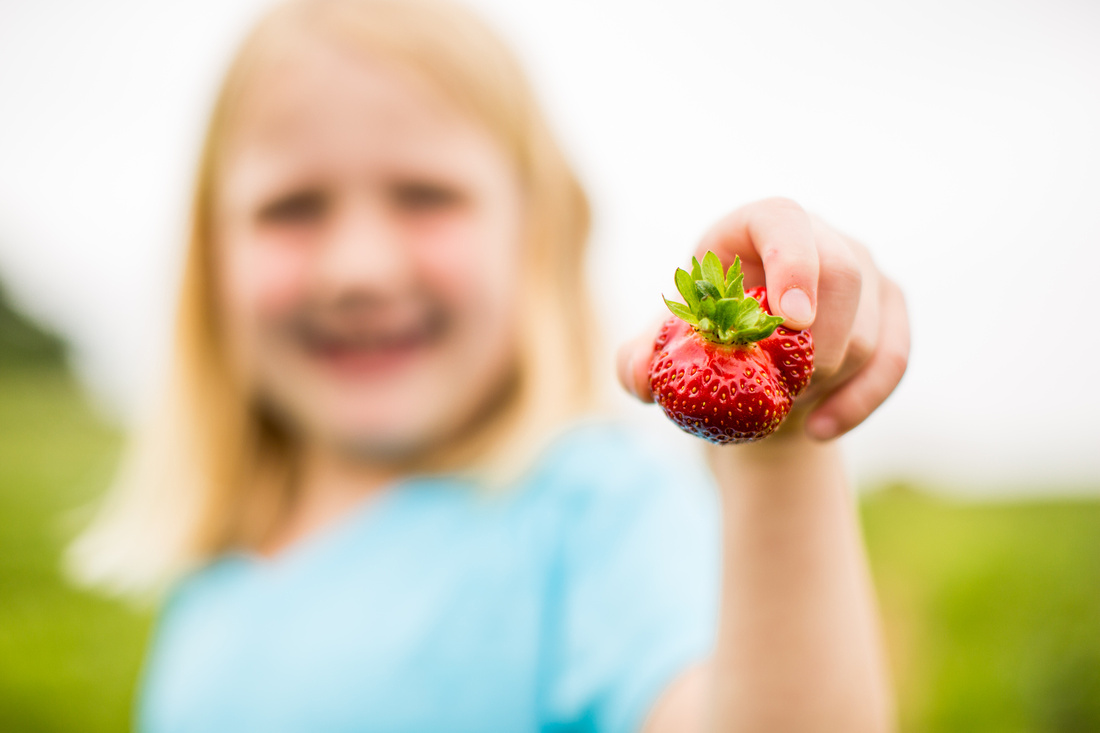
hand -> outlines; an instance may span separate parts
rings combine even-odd
[[[794,425],[805,419],[805,429],[810,436],[825,441],[851,430],[869,416],[894,391],[906,368],[909,350],[909,325],[904,299],[898,286],[879,272],[864,247],[808,213],[789,199],[771,198],[744,206],[718,222],[703,239],[695,254],[699,258],[712,249],[727,267],[736,255],[741,257],[746,287],[764,284],[774,313],[785,318],[783,325],[796,329],[810,328],[815,340],[814,375],[806,392],[798,398],[788,420]],[[648,378],[653,342],[663,318],[654,327],[619,349],[619,379],[626,389],[648,403],[653,401]]]

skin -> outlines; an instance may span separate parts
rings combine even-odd
[[[905,303],[897,286],[878,272],[864,248],[786,199],[768,199],[740,208],[716,224],[700,245],[696,256],[713,249],[727,265],[738,254],[742,259],[747,285],[766,284],[769,303],[777,303],[788,327],[812,329],[815,343],[815,375],[779,432],[756,444],[707,447],[708,461],[719,487],[724,526],[723,587],[718,641],[712,660],[683,674],[660,697],[645,726],[647,733],[682,731],[893,731],[892,703],[866,560],[836,438],[867,418],[899,384],[908,360],[909,332]],[[619,377],[624,387],[644,401],[652,401],[647,376],[655,328],[620,348]],[[806,295],[786,301],[783,296],[796,288]]]
[[[296,432],[305,457],[298,504],[286,525],[260,551],[273,555],[329,524],[399,473],[401,461],[442,444],[474,423],[510,373],[515,346],[515,279],[523,203],[512,170],[496,143],[419,79],[385,64],[304,42],[290,64],[273,69],[256,86],[223,165],[216,234],[221,311],[240,374]],[[865,561],[834,437],[864,420],[900,381],[909,347],[906,312],[897,287],[881,276],[863,249],[786,199],[771,199],[739,209],[717,224],[699,248],[714,249],[727,264],[738,253],[745,264],[747,285],[762,283],[792,328],[814,328],[817,370],[810,390],[778,433],[756,445],[710,448],[709,459],[721,492],[725,526],[724,589],[718,642],[712,661],[684,673],[658,698],[646,731],[879,731],[891,729],[891,706]],[[622,348],[619,375],[627,389],[648,402],[647,374],[653,331]],[[795,287],[805,295],[801,300],[782,297]]]
[[[401,464],[441,445],[474,424],[512,372],[516,325],[513,321],[522,203],[512,167],[494,140],[420,78],[405,70],[304,40],[288,62],[271,69],[255,83],[223,163],[215,233],[221,306],[238,370],[295,434],[305,454],[300,501],[288,524],[263,550],[272,554],[335,519],[366,494],[400,474]]]

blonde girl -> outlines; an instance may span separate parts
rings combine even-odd
[[[587,202],[510,52],[476,18],[456,6],[424,0],[298,0],[273,9],[247,37],[223,82],[200,161],[177,332],[175,370],[160,414],[143,432],[102,516],[73,549],[73,566],[84,580],[130,593],[169,588],[138,695],[138,728],[148,731],[878,731],[890,728],[890,708],[865,562],[834,438],[862,421],[900,381],[909,348],[904,304],[859,246],[783,198],[744,206],[719,222],[701,245],[728,260],[739,254],[791,327],[814,327],[818,365],[812,389],[780,433],[758,444],[709,450],[711,476],[665,463],[623,428],[578,419],[592,403],[591,347],[582,266],[588,223]],[[643,401],[652,333],[620,350],[620,380]]]

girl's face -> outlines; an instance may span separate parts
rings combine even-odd
[[[255,84],[234,138],[229,140],[219,190],[215,236],[222,312],[236,361],[258,396],[310,441],[375,460],[400,459],[455,436],[477,418],[508,385],[514,364],[521,197],[512,166],[493,138],[412,73],[317,44],[297,52]]]

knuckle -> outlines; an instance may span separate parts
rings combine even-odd
[[[761,259],[766,271],[772,272],[777,268],[782,266],[791,259],[781,248],[774,246],[769,246],[761,255]]]
[[[862,288],[863,280],[863,273],[857,261],[852,255],[846,253],[830,261],[828,269],[829,275],[841,290],[858,291]]]
[[[783,197],[772,197],[758,201],[750,206],[750,226],[756,229],[769,228],[779,225],[788,225],[793,222],[799,222],[800,227],[804,222],[807,232],[812,232],[812,223],[808,214],[798,203],[791,199]]]
[[[844,235],[821,223],[819,219],[809,214],[813,228],[814,236],[817,241],[823,265],[840,270],[861,270],[859,255],[853,249]]]
[[[857,260],[872,264],[873,260],[869,249],[859,241],[845,235],[844,239],[853,258]]]
[[[881,288],[884,293],[884,297],[892,298],[897,304],[899,311],[903,313],[907,313],[908,307],[906,295],[900,286],[890,278],[881,277]]]
[[[846,360],[859,365],[865,364],[870,359],[874,352],[876,344],[872,338],[865,334],[859,333],[854,333],[850,338],[847,346],[846,355]]]
[[[842,432],[847,432],[863,421],[873,410],[872,401],[868,395],[860,392],[852,392],[835,406],[834,415],[838,425]]]
[[[854,396],[851,412],[846,415],[843,421],[846,428],[850,429],[856,426],[862,422],[873,413],[881,402],[872,395],[864,393],[860,393]]]
[[[830,380],[838,374],[843,366],[841,357],[839,353],[822,354],[819,359],[819,354],[815,351],[814,360],[813,373],[815,378],[820,382],[822,380]]]
[[[802,215],[807,215],[802,206],[792,199],[787,197],[779,196],[773,196],[761,200],[757,202],[757,206],[764,211],[780,213],[794,213]]]
[[[881,357],[894,383],[898,382],[907,370],[908,362],[908,349],[894,347],[883,350]]]

